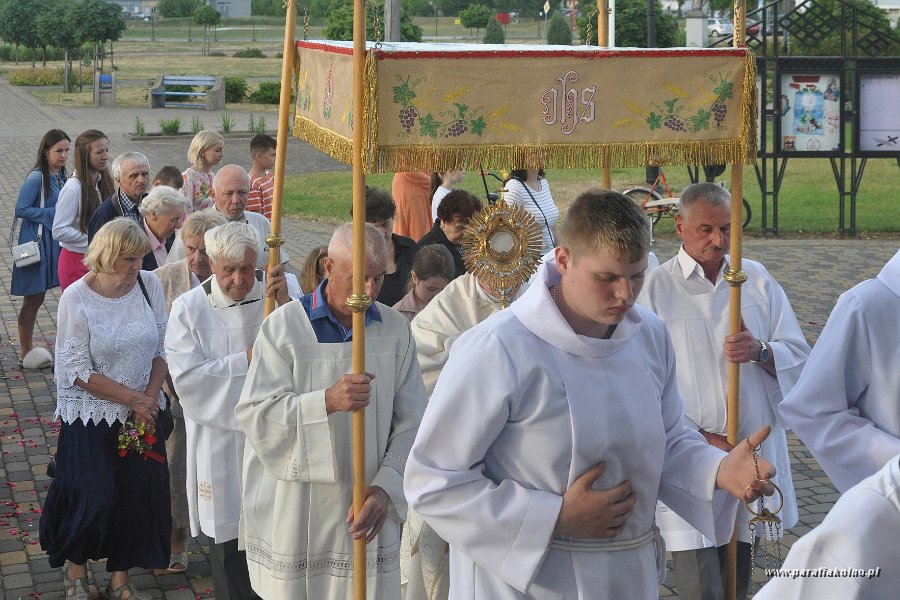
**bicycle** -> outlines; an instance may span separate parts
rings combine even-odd
[[[677,213],[680,199],[674,196],[669,186],[663,170],[660,166],[658,175],[651,186],[637,186],[627,189],[623,193],[639,206],[651,221],[651,227],[659,223],[662,217],[674,217]],[[742,228],[746,228],[751,218],[751,211],[750,206],[746,199],[743,199],[743,215]],[[661,183],[665,191],[665,197],[661,196],[656,190]]]

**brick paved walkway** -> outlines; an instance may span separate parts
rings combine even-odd
[[[55,406],[53,374],[48,371],[25,371],[18,369],[16,316],[22,300],[8,295],[11,268],[9,252],[0,252],[0,312],[4,326],[0,330],[0,558],[0,599],[62,598],[62,585],[58,571],[51,569],[36,540],[39,511],[49,485],[45,472],[50,450],[55,447],[56,428],[51,420]],[[0,81],[0,231],[6,236],[20,184],[32,164],[40,138],[47,129],[61,127],[74,139],[83,129],[98,128],[110,135],[111,157],[128,150],[140,150],[150,158],[151,172],[168,163],[183,167],[189,140],[130,142],[124,135],[133,129],[136,114],[146,123],[179,115],[186,124],[200,116],[210,128],[219,128],[221,113],[181,110],[59,108],[42,106],[29,95]],[[763,261],[786,289],[807,337],[813,343],[839,294],[859,281],[873,276],[897,249],[898,239],[866,240],[787,240],[771,238],[746,240],[745,256]],[[800,524],[786,535],[785,546],[820,522],[838,495],[803,445],[791,436],[792,465],[800,508]],[[131,581],[157,598],[184,600],[214,597],[204,546],[195,540],[191,545],[190,565],[186,575],[155,575],[135,568]],[[288,218],[283,228],[295,266],[316,245],[326,242],[332,227]],[[346,168],[296,139],[289,140],[288,172],[332,171]],[[55,338],[58,289],[48,293],[35,330],[36,342],[52,347]],[[226,141],[226,162],[247,163],[246,140]],[[103,590],[109,580],[102,562],[92,564],[92,590]],[[659,239],[655,249],[662,260],[669,258],[677,248],[676,240]],[[671,573],[660,596],[674,597]],[[248,114],[231,112],[242,128],[247,123]]]

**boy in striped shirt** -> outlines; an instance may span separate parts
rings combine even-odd
[[[250,150],[253,165],[249,173],[250,185],[248,199],[245,209],[251,211],[262,214],[267,218],[271,219],[274,178],[272,171],[275,162],[276,150],[276,140],[266,134],[258,134],[251,139]]]

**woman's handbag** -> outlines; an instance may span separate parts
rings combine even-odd
[[[12,252],[14,263],[17,267],[22,268],[36,264],[41,261],[40,247],[40,243],[42,236],[43,226],[42,222],[38,224],[38,234],[36,240],[17,245],[13,245],[15,238],[15,233],[19,218],[14,216],[12,223],[10,232],[9,243]],[[45,202],[43,179],[43,174],[41,174],[42,179],[41,190],[41,202],[40,207],[44,209],[44,200]]]

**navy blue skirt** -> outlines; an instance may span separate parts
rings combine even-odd
[[[105,422],[84,424],[80,419],[71,424],[63,423],[59,435],[56,459],[56,475],[50,487],[40,520],[40,544],[48,554],[50,567],[60,567],[68,560],[78,565],[88,560],[107,559],[106,571],[125,571],[131,568],[164,569],[169,566],[171,520],[168,465],[133,454],[121,458],[117,452],[117,437],[121,424],[117,422],[111,426]],[[165,438],[169,432],[160,430],[153,450],[165,457]],[[161,424],[172,420],[160,419]]]

